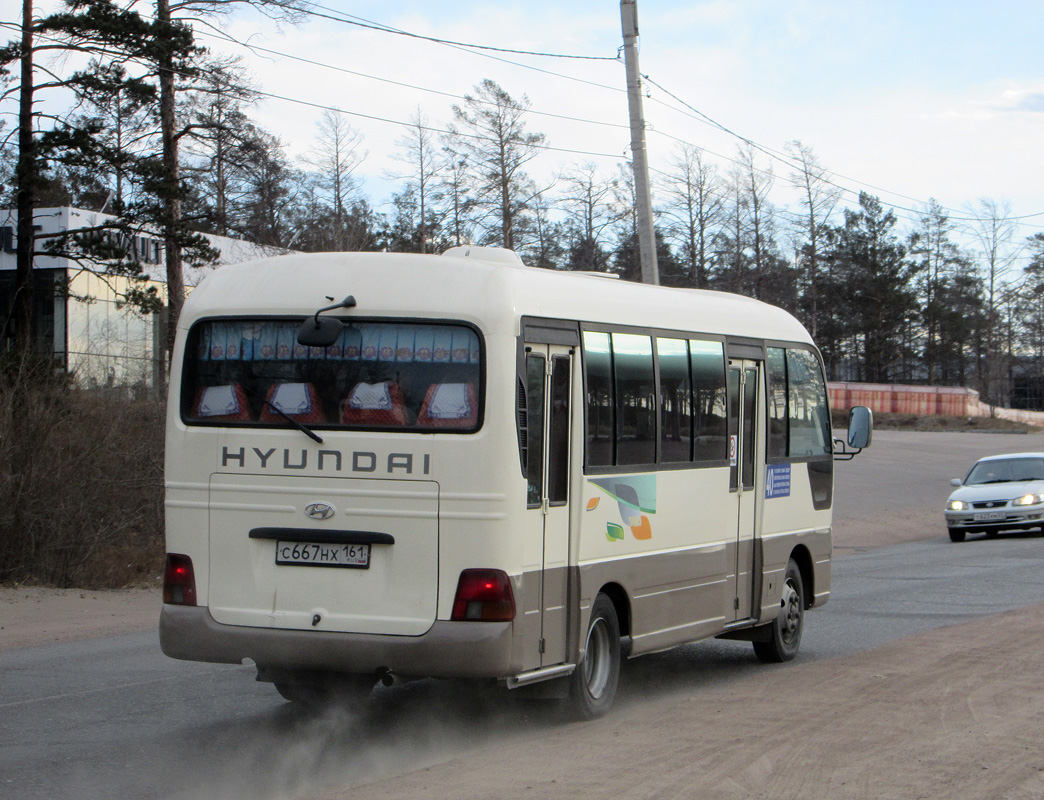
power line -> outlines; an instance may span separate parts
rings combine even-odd
[[[697,120],[709,125],[747,144],[770,158],[792,169],[800,171],[802,167],[789,156],[759,143],[732,130],[690,104],[646,75],[642,78],[682,105],[693,114],[675,108],[654,97],[649,97],[654,102],[690,117],[694,115]],[[829,174],[882,193],[887,194],[927,206],[925,201],[828,170]],[[977,218],[964,216],[965,212],[950,208],[942,207],[946,211],[950,212],[950,219],[959,222],[974,222]],[[923,210],[885,201],[885,204],[894,209],[922,216]],[[833,180],[825,180],[824,182],[848,194],[858,196],[860,193]],[[1014,220],[1024,220],[1044,216],[1043,211],[1010,218]],[[678,137],[661,134],[680,142],[695,147],[699,146]],[[738,163],[733,159],[707,150],[718,157],[734,163]]]
[[[267,54],[355,76],[456,100],[467,101],[467,96],[382,77],[342,67],[247,43],[242,42],[222,32],[221,34],[203,33],[202,35],[238,45],[253,51]],[[615,128],[627,129],[629,125],[598,120],[593,120],[536,110],[530,108],[525,111],[530,114],[569,121]],[[486,105],[495,105],[486,101],[476,100]]]
[[[618,57],[566,54],[505,48],[450,40],[413,33],[344,13],[315,3],[311,8],[320,8],[330,14],[324,14],[308,9],[306,14],[368,29],[429,41],[434,43],[470,49],[511,54],[563,59],[601,61],[618,61]]]
[[[582,84],[615,92],[626,93],[625,89],[555,72],[550,70],[496,56],[489,52],[471,49],[466,45],[454,43],[448,40],[439,40],[414,34],[377,23],[371,23],[375,30],[398,35],[407,35],[420,39],[427,39],[435,43],[485,58],[543,74]],[[354,24],[351,20],[330,16],[329,19],[347,24]],[[611,61],[618,61],[618,58],[599,57]],[[533,55],[555,55],[549,53],[545,54],[535,53]]]
[[[497,140],[488,137],[429,126],[353,111],[323,104],[266,92],[255,90],[255,94],[260,96],[357,117],[379,122],[412,128],[417,128],[434,133],[445,135],[449,135],[492,142]],[[619,154],[564,148],[541,144],[535,144],[534,148],[551,152],[558,152],[570,154],[609,158],[618,160],[623,157]]]

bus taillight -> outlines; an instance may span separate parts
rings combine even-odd
[[[515,605],[509,578],[504,571],[492,569],[464,569],[460,576],[454,602],[451,620],[456,621],[512,621],[515,615]]]
[[[163,602],[168,604],[196,606],[196,592],[193,565],[190,557],[178,554],[168,554],[164,571]]]

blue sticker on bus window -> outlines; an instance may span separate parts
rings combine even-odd
[[[765,499],[770,499],[780,497],[789,497],[791,493],[791,466],[788,462],[787,464],[775,464],[767,466],[765,494]]]

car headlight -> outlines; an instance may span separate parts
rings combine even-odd
[[[947,505],[947,509],[953,511],[966,511],[970,509],[970,503],[960,500],[950,500]]]
[[[1044,502],[1044,495],[1038,494],[1028,494],[1012,500],[1012,505],[1017,506],[1035,505]]]

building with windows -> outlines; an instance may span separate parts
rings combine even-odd
[[[165,383],[166,356],[164,352],[165,314],[144,313],[124,301],[130,288],[154,289],[165,305],[164,244],[160,237],[138,233],[122,243],[148,277],[146,283],[104,273],[97,265],[67,258],[42,255],[34,259],[34,337],[37,351],[53,353],[60,367],[73,376],[80,385],[88,387],[158,387]],[[3,348],[9,346],[16,279],[16,211],[0,209],[0,328]],[[70,207],[38,208],[34,215],[34,228],[40,236],[93,228],[113,219],[110,215]],[[224,265],[273,255],[284,251],[231,238],[208,235],[210,242],[221,254],[218,264],[204,268],[186,267],[185,281],[189,291],[210,272]]]

